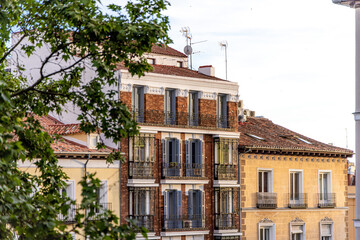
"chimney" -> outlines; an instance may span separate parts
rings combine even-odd
[[[213,66],[211,65],[207,65],[203,66],[200,66],[198,70],[199,73],[210,76],[214,77],[215,75],[215,70]]]

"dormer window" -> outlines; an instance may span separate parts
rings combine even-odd
[[[97,134],[90,134],[88,138],[88,147],[92,149],[94,149],[98,146],[97,145],[100,141],[100,136]]]
[[[154,58],[148,58],[147,60],[149,64],[155,65],[156,63],[156,59]]]
[[[183,66],[183,62],[181,61],[177,61],[177,67],[178,67],[182,68]]]

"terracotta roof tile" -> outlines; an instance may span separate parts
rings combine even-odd
[[[175,49],[168,46],[163,45],[159,46],[157,45],[153,45],[151,52],[152,53],[160,54],[165,55],[181,57],[186,57],[188,56],[183,53],[182,53],[179,51],[175,50]]]
[[[88,147],[74,142],[63,138],[60,139],[55,141],[52,145],[54,152],[89,152],[100,153],[98,152],[104,153],[108,153],[112,152],[112,149],[111,148],[99,149],[94,149],[88,148]]]
[[[68,135],[79,133],[81,133],[80,126],[80,124],[65,124],[59,125],[61,124],[57,124],[53,125],[48,125],[47,130],[50,134]]]
[[[314,152],[341,153],[345,154],[349,156],[353,154],[351,150],[333,146],[331,145],[325,144],[292,131],[274,123],[268,119],[264,118],[254,117],[247,117],[247,121],[243,123],[239,123],[238,129],[241,135],[240,136],[239,145],[245,147],[263,149],[281,149],[296,150]]]

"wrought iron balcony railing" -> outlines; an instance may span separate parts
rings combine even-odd
[[[143,111],[133,111],[133,117],[137,122],[142,124],[157,125],[163,125],[186,126],[195,127],[212,128],[235,129],[237,121],[237,116],[218,115],[208,114],[199,114],[184,112],[170,112],[158,110],[147,110]]]
[[[80,209],[79,208],[79,205],[77,205],[71,204],[67,214],[66,215],[60,214],[58,216],[58,220],[62,221],[66,224],[71,224],[75,222],[75,216],[76,210]]]
[[[154,216],[152,215],[129,215],[128,218],[137,226],[141,228],[142,227],[143,227],[150,231],[154,231]]]
[[[168,216],[164,216],[163,221],[163,229],[166,230],[181,230],[205,228],[205,220],[204,215],[200,215],[194,214],[193,215],[181,216],[171,216],[173,215]]]
[[[141,179],[148,178],[154,178],[153,169],[153,162],[134,162],[130,161],[129,164],[129,177],[132,178],[143,178]]]
[[[75,216],[77,211],[82,212],[84,215],[84,212],[87,212],[88,215],[90,211],[93,210],[95,214],[87,219],[90,220],[94,220],[99,219],[100,215],[106,211],[109,210],[111,210],[112,204],[110,203],[100,203],[98,208],[86,209],[81,209],[80,204],[71,204],[71,205],[68,211],[68,214],[65,215],[61,214],[58,215],[58,220],[62,221],[67,224],[71,224],[75,222]]]
[[[289,200],[288,205],[289,208],[298,208],[298,209],[302,208],[306,208],[308,207],[307,194],[308,193],[291,193],[287,195],[287,199]]]
[[[180,163],[175,162],[171,162],[169,163],[162,163],[162,176],[165,177],[181,177],[182,175],[182,167]]]
[[[204,165],[202,164],[191,163],[187,163],[186,165],[185,163],[185,176],[188,177],[204,177]]]
[[[318,207],[321,208],[332,208],[336,207],[336,194],[334,193],[319,193],[317,197],[318,197]]]
[[[235,179],[236,177],[236,165],[230,164],[215,164],[215,172],[214,176],[216,180],[220,180]]]
[[[277,193],[265,192],[257,192],[257,208],[259,208],[272,209],[277,208]]]
[[[215,229],[236,229],[237,227],[237,223],[236,218],[237,220],[237,214],[235,213],[215,213]]]

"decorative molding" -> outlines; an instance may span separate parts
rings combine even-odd
[[[234,102],[238,102],[239,100],[239,95],[228,95],[227,100],[227,101]]]
[[[273,223],[273,221],[267,218],[265,218],[259,221],[261,222],[258,223]]]
[[[216,96],[217,96],[216,92],[211,92],[213,93],[209,92],[199,92],[199,98],[202,99],[212,100],[216,100]]]
[[[320,220],[322,222],[332,222],[334,221],[330,218],[326,216],[326,217]]]
[[[176,97],[188,97],[188,90],[184,89],[185,90],[181,89],[176,89]]]
[[[145,86],[144,91],[145,94],[163,95],[165,94],[165,89],[162,87],[153,87]]]
[[[127,92],[132,92],[132,84],[128,83],[130,84],[121,84],[120,89],[120,91]]]
[[[303,223],[305,222],[301,219],[297,217],[290,222],[292,223]]]

